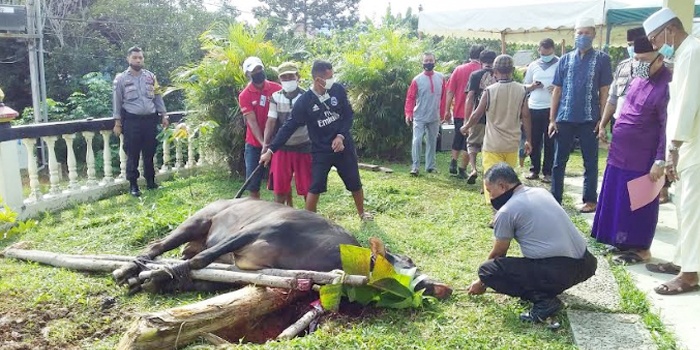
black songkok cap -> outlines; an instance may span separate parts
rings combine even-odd
[[[646,35],[646,34],[643,27],[636,27],[638,28],[634,28],[627,30],[627,41],[630,42],[634,41],[637,37]]]
[[[637,53],[646,53],[655,51],[652,45],[646,36],[640,36],[634,39],[634,52]]]

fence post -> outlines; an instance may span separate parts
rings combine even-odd
[[[18,154],[18,144],[17,140],[0,142],[0,194],[5,204],[14,210],[19,210],[23,204],[23,197]],[[4,98],[4,93],[0,89],[0,130],[6,128],[10,128],[10,122],[19,115],[15,110],[5,106],[2,102]]]

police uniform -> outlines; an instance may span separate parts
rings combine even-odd
[[[136,186],[136,182],[140,175],[138,169],[139,157],[143,153],[144,173],[149,188],[155,186],[155,170],[153,160],[157,146],[156,136],[158,132],[157,127],[161,120],[160,116],[166,113],[164,103],[159,91],[159,86],[155,74],[145,69],[141,69],[140,73],[129,69],[117,75],[113,83],[113,115],[115,119],[121,120],[124,139],[124,150],[127,155],[127,163],[126,176],[132,186]]]

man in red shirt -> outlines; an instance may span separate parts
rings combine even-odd
[[[251,81],[239,95],[239,105],[242,113],[246,121],[246,129],[245,150],[244,155],[246,166],[246,178],[250,177],[259,162],[264,140],[264,131],[268,115],[271,97],[273,93],[282,89],[279,84],[267,80],[264,70],[264,66],[260,58],[252,56],[246,59],[243,64],[243,70],[245,74]],[[260,195],[259,191],[262,177],[262,172],[258,172],[252,179],[246,188],[249,192],[251,198],[259,199]]]
[[[463,125],[465,118],[466,88],[471,74],[476,71],[481,69],[481,64],[479,60],[480,53],[484,50],[484,46],[480,45],[473,45],[469,52],[469,61],[457,67],[453,72],[450,78],[447,86],[446,101],[446,107],[444,119],[450,121],[450,109],[454,100],[454,108],[451,115],[454,119],[454,130],[458,131]],[[466,137],[461,132],[455,132],[452,145],[452,158],[449,169],[450,174],[457,174],[460,179],[466,178],[466,169],[468,161],[468,157],[466,143]],[[461,160],[458,174],[457,162],[461,152]]]

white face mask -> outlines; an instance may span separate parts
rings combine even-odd
[[[335,81],[335,79],[333,78],[328,78],[330,79],[325,79],[325,84],[324,88],[327,90],[330,90],[333,85]]]
[[[298,86],[298,81],[294,80],[292,81],[282,81],[281,83],[282,87],[285,92],[291,92],[297,90]]]

